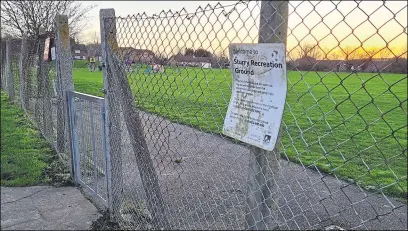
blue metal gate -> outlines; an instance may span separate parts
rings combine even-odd
[[[69,129],[71,140],[72,160],[74,176],[75,181],[79,184],[96,200],[108,207],[108,172],[106,144],[105,117],[105,112],[104,99],[102,98],[82,93],[68,91],[67,96],[69,123]]]

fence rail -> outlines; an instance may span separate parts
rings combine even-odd
[[[154,15],[141,14],[116,17],[113,9],[100,10],[103,87],[106,115],[105,136],[95,149],[107,151],[107,204],[112,218],[124,228],[141,229],[323,229],[335,226],[347,229],[406,229],[407,225],[407,50],[407,2],[325,1],[272,1],[239,1],[226,4],[214,3],[189,12],[184,9],[178,12],[164,11]],[[286,43],[287,92],[285,110],[277,146],[273,152],[266,152],[225,136],[221,132],[231,94],[232,82],[228,45],[232,43]],[[66,82],[56,81],[58,94],[69,91],[72,73],[67,65],[62,72],[55,73],[55,64],[42,61],[44,39],[16,41],[1,41],[2,89],[31,114],[45,136],[57,147],[58,139],[67,135],[58,136],[57,109],[64,107],[53,94],[52,80],[64,74]],[[89,88],[77,85],[85,94],[93,91]],[[84,76],[74,76],[74,82],[83,80]],[[64,151],[69,154],[69,144],[66,140]]]

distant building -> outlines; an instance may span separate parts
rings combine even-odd
[[[212,67],[212,63],[214,62],[214,59],[210,57],[196,57],[193,55],[191,56],[187,55],[183,55],[179,54],[173,56],[169,59],[168,64],[172,65],[187,66],[195,67],[210,68]]]
[[[123,61],[124,60],[130,60],[133,62],[137,63],[152,64],[154,63],[156,58],[154,53],[152,51],[145,49],[138,49],[130,47],[120,47],[118,52],[117,53]]]
[[[403,73],[407,73],[407,59],[403,58],[397,58],[375,59],[364,59],[342,60],[318,60],[314,58],[310,57],[306,57],[292,61],[288,62],[288,68],[303,71],[325,71],[348,72],[352,72],[353,70],[357,72],[366,72],[375,73],[380,72]]]
[[[87,45],[81,44],[72,44],[71,48],[72,54],[72,56],[74,60],[86,60],[88,56],[88,50],[86,46]]]
[[[99,61],[101,61],[102,56],[101,51],[101,44],[89,44],[88,46],[87,44],[87,50],[88,52],[87,56],[88,58],[93,57],[94,57]]]

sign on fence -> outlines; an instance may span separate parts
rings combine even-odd
[[[49,37],[47,38],[46,38],[44,46],[44,61],[45,61],[49,62],[56,59],[56,52],[54,43],[54,39]]]
[[[263,44],[230,44],[229,49],[233,83],[231,98],[224,122],[223,133],[226,135],[252,145],[269,151],[273,150],[277,139],[282,118],[286,95],[286,74],[285,45],[282,43],[265,43]]]
[[[50,38],[46,38],[44,46],[44,61],[50,61],[51,44],[51,40]]]

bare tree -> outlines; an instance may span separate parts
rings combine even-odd
[[[359,55],[358,56],[359,51],[358,53],[359,48],[358,47],[346,46],[341,48],[340,49],[342,54],[344,58],[344,60],[350,60],[357,59]]]
[[[212,57],[212,53],[211,52],[206,50],[202,48],[198,48],[198,49],[194,51],[194,55],[197,57]]]
[[[323,58],[322,57],[322,53],[320,49],[317,44],[303,43],[304,44],[299,44],[297,48],[296,47],[296,51],[298,58],[304,58],[311,57],[317,59]]]
[[[186,48],[184,54],[184,55],[189,56],[193,56],[195,52],[193,48]]]
[[[99,39],[99,38],[96,34],[96,32],[95,32],[90,43],[86,45],[88,52],[88,56],[101,56],[101,45]]]
[[[384,47],[384,48],[380,50],[378,48],[373,55],[375,59],[376,58],[378,59],[385,60],[391,58],[393,58],[395,55],[386,47]]]
[[[56,14],[64,14],[68,16],[70,29],[70,37],[76,37],[86,25],[87,19],[86,14],[97,5],[90,4],[92,5],[84,6],[82,2],[62,0],[64,1],[1,1],[1,23],[8,34],[18,37],[22,37],[24,35],[31,37],[38,37],[40,33],[40,28],[43,28],[47,31],[52,31]]]
[[[328,59],[333,60],[338,60],[341,56],[334,50],[335,51],[330,52],[327,56]]]
[[[398,53],[398,56],[402,57],[400,58],[404,58],[406,59],[407,57],[407,53],[408,49],[407,50],[407,45],[406,43],[402,45],[399,49],[397,53]]]

